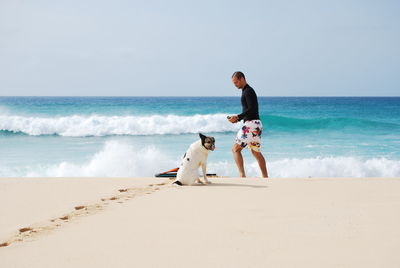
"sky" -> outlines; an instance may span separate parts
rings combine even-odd
[[[181,0],[112,1],[90,0],[84,1],[0,0],[0,96],[237,96],[240,92],[231,84],[231,76],[234,71],[244,71],[249,84],[253,87],[259,96],[400,96],[400,1],[382,0],[289,1],[219,0],[187,1]]]

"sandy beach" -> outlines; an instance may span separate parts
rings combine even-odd
[[[143,178],[1,178],[0,183],[0,245],[0,267],[238,267],[400,267],[400,194],[400,178],[314,178],[294,179],[224,178],[212,179],[213,184],[208,186],[178,187],[171,186],[169,179]]]

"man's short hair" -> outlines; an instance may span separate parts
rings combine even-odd
[[[246,79],[245,78],[245,76],[243,72],[237,71],[233,73],[232,78],[235,77],[240,80],[242,78]]]

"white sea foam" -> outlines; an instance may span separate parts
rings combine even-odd
[[[112,177],[152,177],[156,173],[178,167],[180,163],[180,157],[177,159],[172,159],[158,149],[153,146],[138,148],[131,144],[119,141],[112,140],[106,142],[103,148],[92,156],[89,161],[77,164],[71,161],[65,161],[55,165],[46,165],[16,168],[4,167],[0,167],[0,177],[13,177],[17,176],[38,177],[47,177],[84,176],[93,177],[97,176]],[[321,157],[319,158],[309,158],[301,159],[295,158],[272,161],[267,162],[270,177],[400,177],[400,160],[392,160],[384,158],[373,158],[365,160],[354,157]],[[215,173],[222,176],[237,176],[238,174],[233,159],[222,161],[209,161],[207,173]],[[250,161],[246,161],[246,170],[248,176],[260,176],[260,172],[257,164],[253,159]]]
[[[30,135],[50,135],[54,134],[62,136],[71,136],[75,137],[84,136],[132,135],[174,134],[206,132],[220,132],[235,131],[239,128],[238,124],[231,124],[226,119],[226,115],[222,114],[211,114],[207,115],[197,115],[189,116],[167,115],[129,116],[114,116],[92,115],[84,116],[78,115],[59,117],[30,117],[15,115],[0,115],[0,130],[14,132],[21,132]]]
[[[400,160],[392,160],[384,158],[373,158],[364,160],[356,157],[318,157],[316,158],[307,158],[303,159],[293,158],[289,158],[273,161],[268,161],[267,164],[270,177],[292,177],[296,178],[303,177],[400,177]],[[210,163],[209,168],[221,175],[233,176],[237,176],[236,167],[233,161],[223,161],[215,163]],[[253,161],[248,164],[246,168],[248,176],[262,176],[257,163]]]
[[[64,161],[54,165],[46,165],[26,167],[10,169],[2,168],[0,172],[0,177],[15,176],[38,177],[80,177],[78,176],[89,177],[101,176],[108,177],[145,177],[154,176],[155,173],[164,170],[170,169],[177,166],[179,162],[168,158],[157,149],[152,146],[142,148],[138,148],[128,143],[110,140],[106,142],[101,150],[93,155],[89,161],[77,164],[69,161]]]

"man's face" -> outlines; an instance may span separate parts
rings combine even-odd
[[[242,76],[239,80],[238,78],[234,76],[232,79],[233,84],[239,89],[240,89],[244,88],[245,84],[245,80]]]

